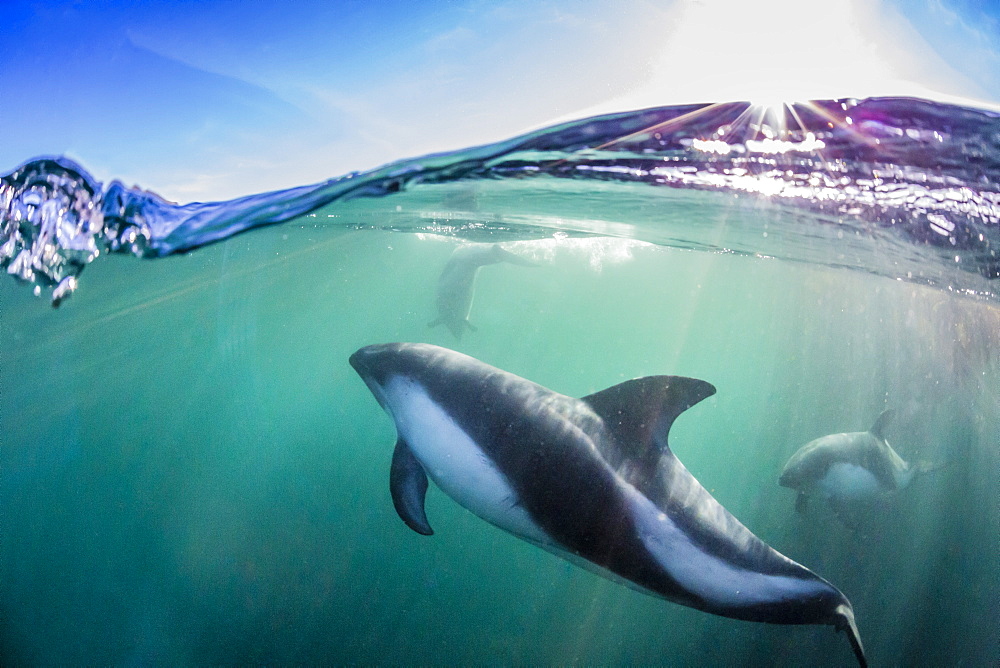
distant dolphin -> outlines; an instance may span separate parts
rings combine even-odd
[[[883,412],[869,431],[832,434],[814,440],[801,447],[786,463],[779,479],[779,485],[797,490],[796,509],[804,512],[809,495],[816,495],[827,499],[836,511],[846,503],[870,501],[906,487],[916,474],[935,470],[942,465],[920,462],[912,465],[903,460],[888,443],[884,435],[885,428],[895,412],[891,409]]]
[[[468,321],[474,296],[475,283],[480,267],[487,265],[505,262],[527,266],[536,266],[535,263],[503,249],[499,244],[481,244],[475,243],[458,246],[453,252],[439,277],[436,298],[438,313],[437,319],[429,323],[430,328],[444,323],[459,341],[465,329],[475,331],[475,327]]]
[[[666,439],[673,421],[685,410],[715,392],[713,385],[697,379],[657,375],[628,381],[580,399],[565,396],[457,352],[427,344],[393,343],[363,347],[349,361],[393,420],[398,434],[390,472],[391,497],[398,514],[411,529],[426,536],[433,533],[423,508],[429,477],[459,504],[499,528],[617,582],[673,602],[731,618],[782,624],[828,624],[846,632],[859,665],[867,665],[851,604],[835,586],[763,543],[714,499],[671,452]]]

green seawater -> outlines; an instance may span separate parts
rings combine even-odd
[[[848,641],[831,627],[765,625],[726,619],[656,599],[579,569],[476,518],[432,486],[426,505],[435,536],[414,534],[395,515],[387,487],[395,428],[346,361],[363,344],[421,340],[453,348],[568,395],[582,396],[632,377],[656,374],[690,375],[714,383],[719,393],[683,414],[670,432],[673,451],[726,508],[770,545],[828,579],[851,599],[871,665],[984,666],[1000,664],[1000,493],[1000,309],[935,287],[848,270],[758,256],[684,249],[640,241],[655,235],[635,205],[629,218],[569,209],[558,193],[538,195],[572,220],[601,220],[602,236],[511,232],[498,241],[539,266],[492,265],[481,270],[470,320],[478,329],[457,342],[445,327],[433,328],[436,280],[459,238],[441,233],[373,229],[408,213],[441,224],[438,204],[417,193],[343,203],[316,216],[242,235],[188,254],[144,261],[114,255],[88,266],[77,294],[57,311],[12,281],[0,282],[0,647],[6,665],[843,665],[854,664]],[[817,500],[798,515],[793,492],[776,484],[782,465],[802,444],[827,433],[865,430],[886,407],[898,410],[888,438],[904,459],[948,460],[948,465],[874,505],[849,527]],[[669,212],[674,225],[706,218],[697,198],[685,194]],[[519,209],[519,201],[478,202],[477,217]],[[547,226],[528,206],[517,224]]]

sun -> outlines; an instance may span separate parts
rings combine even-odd
[[[927,88],[906,80],[895,46],[882,48],[893,36],[872,20],[875,10],[860,0],[829,0],[823,3],[804,3],[797,0],[756,0],[749,2],[730,0],[692,0],[677,4],[670,18],[671,30],[664,38],[662,50],[652,66],[647,84],[633,93],[645,97],[631,108],[672,104],[747,100],[770,120],[778,121],[793,105],[811,100],[884,95],[926,95]]]
[[[775,98],[768,97],[766,98],[754,98],[749,101],[749,107],[745,113],[749,115],[751,122],[760,128],[759,132],[768,138],[784,137],[788,132],[787,112],[791,110],[793,103]]]

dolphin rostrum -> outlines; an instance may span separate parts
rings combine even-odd
[[[439,277],[436,295],[438,318],[428,324],[430,328],[442,324],[446,325],[455,337],[460,341],[464,330],[469,329],[475,331],[475,327],[468,321],[474,297],[475,283],[480,267],[503,262],[535,267],[535,263],[503,249],[499,244],[470,243],[459,246],[454,250]]]
[[[811,441],[800,448],[786,463],[779,479],[779,484],[798,491],[795,508],[800,512],[805,510],[808,497],[812,495],[826,498],[836,510],[850,502],[866,502],[904,488],[911,482],[915,474],[936,470],[942,465],[925,462],[909,463],[902,459],[889,444],[884,435],[887,424],[895,413],[890,409],[882,412],[869,431],[832,434]]]
[[[846,632],[858,662],[867,665],[851,602],[829,582],[771,548],[749,531],[705,490],[668,448],[667,435],[674,420],[685,410],[716,392],[712,384],[688,377],[652,376],[628,381],[580,399],[563,395],[454,351],[418,342],[364,346],[349,361],[395,423],[398,435],[390,471],[390,493],[399,516],[417,533],[432,535],[423,505],[429,478],[460,505],[503,530],[622,584],[680,604],[727,617],[780,624],[828,624]]]

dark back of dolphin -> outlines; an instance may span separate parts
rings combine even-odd
[[[709,383],[691,378],[656,376],[629,381],[579,400],[555,392],[461,354],[425,344],[388,344],[363,348],[351,356],[351,363],[377,395],[392,377],[404,377],[416,383],[504,475],[514,492],[516,502],[563,552],[580,557],[653,594],[712,613],[747,620],[789,624],[831,624],[847,633],[860,664],[866,664],[850,603],[833,585],[764,544],[714,499],[673,455],[666,440],[671,424],[680,413],[716,391]],[[729,592],[718,596],[715,584],[696,574],[708,591],[685,585],[698,565],[680,564],[677,571],[663,566],[663,553],[695,556],[725,576],[750,582],[763,593],[758,597]],[[658,509],[666,526],[675,528],[651,548],[649,531],[658,531],[657,526],[635,524],[636,499]],[[409,525],[422,533],[430,533],[422,510],[423,490],[411,485],[420,496],[396,507]],[[415,505],[421,506],[419,518],[407,517]],[[786,595],[773,593],[773,586],[788,587]]]

